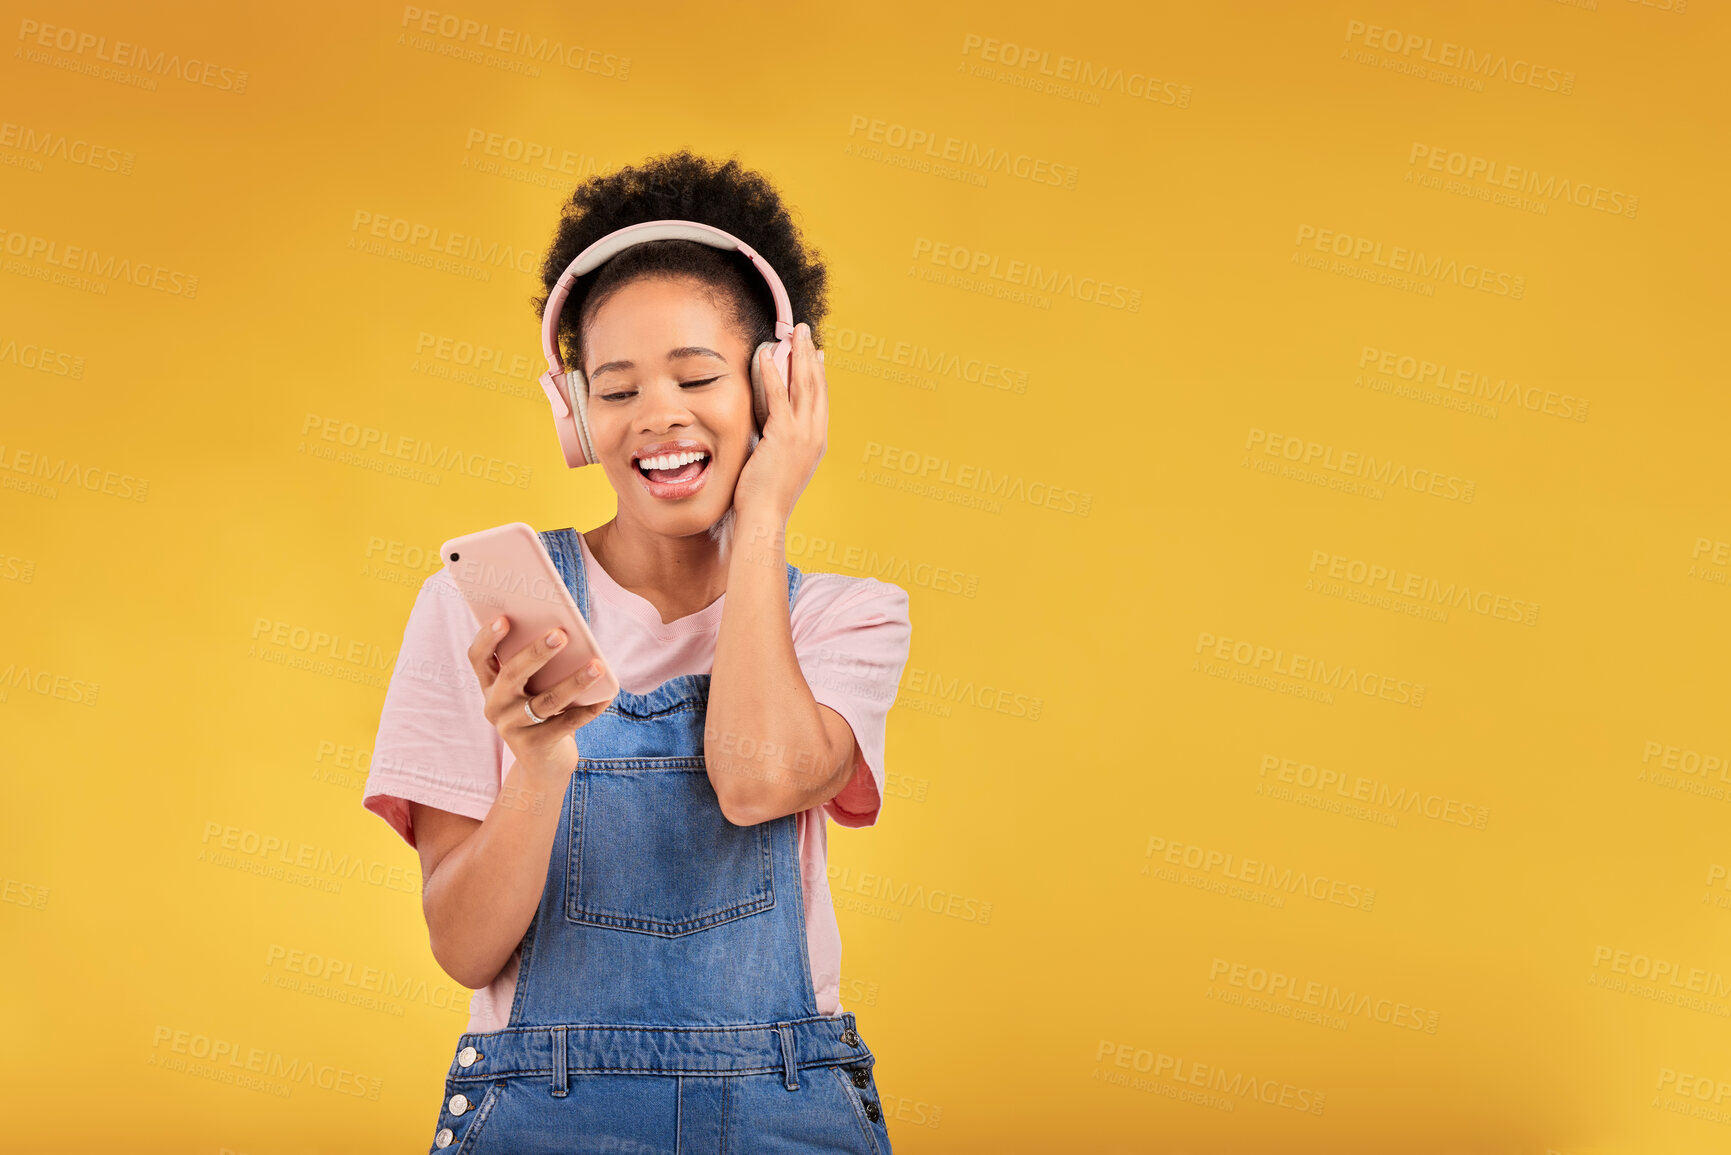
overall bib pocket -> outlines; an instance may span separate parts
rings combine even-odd
[[[730,822],[721,811],[701,757],[579,759],[573,784],[565,884],[565,913],[567,921],[666,937],[682,936],[767,910],[775,905],[769,822],[743,828]]]

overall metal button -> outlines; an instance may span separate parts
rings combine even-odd
[[[473,1046],[464,1046],[457,1055],[457,1061],[460,1067],[467,1068],[473,1065],[479,1057],[478,1053]]]
[[[454,1139],[454,1134],[450,1128],[443,1128],[436,1133],[435,1140],[435,1146],[442,1149],[451,1145]]]
[[[859,1036],[855,1030],[851,1027],[844,1030],[841,1036],[841,1040],[849,1046],[858,1047],[861,1041]]]
[[[448,1106],[450,1113],[454,1116],[461,1116],[470,1108],[470,1104],[465,1095],[460,1093],[453,1096],[450,1100]]]
[[[870,1081],[870,1076],[866,1069],[862,1067],[851,1068],[851,1076],[853,1084],[859,1088],[863,1088],[867,1086]]]
[[[865,1113],[870,1120],[875,1123],[881,1120],[881,1111],[876,1101],[867,1101],[864,1105]]]

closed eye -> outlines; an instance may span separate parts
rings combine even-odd
[[[680,383],[682,388],[691,388],[706,385],[721,380],[721,375],[707,379]],[[597,395],[599,399],[611,401],[629,397],[633,394],[627,390],[605,394]]]

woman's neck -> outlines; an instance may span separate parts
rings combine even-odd
[[[651,533],[621,523],[617,517],[583,535],[591,554],[616,584],[652,603],[665,624],[697,612],[714,603],[725,592],[727,572],[717,545],[707,531],[684,538]]]

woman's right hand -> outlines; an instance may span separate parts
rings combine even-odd
[[[525,682],[570,640],[563,628],[552,632],[561,641],[557,647],[544,636],[519,650],[501,665],[495,654],[499,641],[507,635],[510,621],[501,614],[495,621],[505,625],[495,632],[494,621],[483,624],[466,652],[485,696],[484,713],[514,754],[518,764],[535,775],[548,774],[564,778],[576,769],[579,751],[573,733],[605,710],[612,698],[589,705],[571,705],[573,699],[601,676],[599,668],[591,674],[589,665],[541,693],[528,698]],[[543,722],[537,725],[529,719],[522,705],[526,699]],[[599,657],[590,664],[600,668]]]

